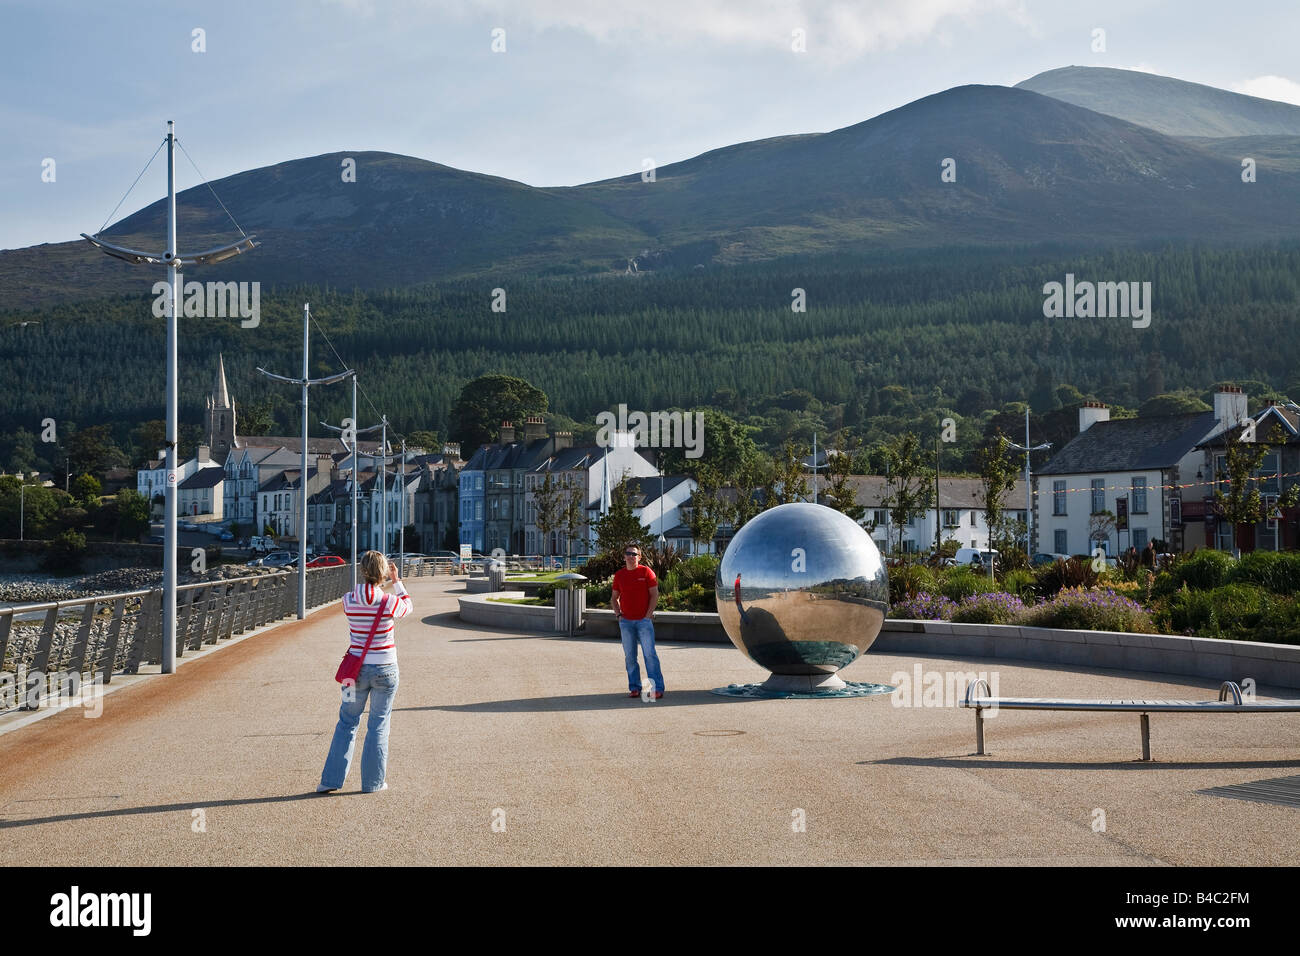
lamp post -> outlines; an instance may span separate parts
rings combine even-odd
[[[1032,560],[1032,493],[1030,479],[1030,453],[1034,451],[1049,450],[1053,444],[1049,442],[1033,446],[1029,446],[1029,410],[1027,406],[1025,416],[1025,441],[1024,445],[1013,443],[1003,436],[1003,441],[1008,448],[1015,451],[1023,451],[1025,455],[1026,513],[1026,555]],[[991,541],[992,529],[989,529],[991,550]]]
[[[360,456],[380,461],[381,471],[381,551],[387,555],[388,550],[387,533],[387,473],[386,469],[387,455],[387,417],[382,415],[380,425],[373,426],[366,431],[372,431],[376,428],[381,428],[381,455],[372,455],[364,453]]]
[[[354,590],[357,585],[357,525],[358,521],[357,510],[359,476],[358,465],[358,452],[359,436],[380,429],[379,425],[363,429],[357,428],[357,407],[356,403],[357,391],[357,375],[352,371],[352,429],[346,429],[323,422],[319,423],[324,427],[347,435],[350,431],[353,437],[350,449],[352,456],[351,493],[351,586]],[[346,439],[342,439],[346,449],[348,445]]]
[[[401,441],[401,457],[398,469],[398,476],[400,491],[398,510],[399,514],[399,560],[400,574],[406,574],[405,559],[404,531],[406,520],[406,476],[405,472],[406,462],[406,444],[404,436]]]
[[[25,474],[20,472],[20,541],[24,541],[25,500]]]
[[[177,547],[177,513],[178,509],[177,476],[178,422],[177,406],[178,330],[177,322],[183,267],[190,264],[214,264],[254,248],[253,236],[245,235],[237,242],[181,258],[178,251],[174,159],[175,135],[174,124],[170,119],[167,123],[167,199],[168,225],[166,249],[161,253],[148,253],[113,244],[83,233],[82,237],[108,255],[135,264],[165,265],[167,272],[166,318],[167,322],[166,385],[166,474],[164,528],[164,573],[163,580],[161,674],[172,674],[175,670]]]
[[[298,528],[299,533],[298,588],[298,619],[304,619],[306,614],[307,481],[308,461],[308,388],[312,385],[333,384],[355,374],[349,370],[319,379],[310,379],[308,371],[309,359],[309,333],[310,319],[309,304],[303,303],[303,374],[300,380],[277,375],[258,367],[257,371],[275,381],[301,386],[302,420],[302,440]]]

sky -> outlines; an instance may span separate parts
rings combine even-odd
[[[65,241],[102,228],[175,119],[178,138],[207,179],[331,151],[385,150],[539,186],[570,185],[638,172],[647,159],[660,166],[737,142],[846,127],[935,92],[970,83],[1011,85],[1045,70],[1071,65],[1137,69],[1300,104],[1300,5],[1293,0],[1227,4],[1213,0],[1072,2],[1067,0],[245,0],[155,2],[143,0],[0,0],[0,249]],[[165,166],[157,160],[110,221],[116,221],[165,194]],[[202,182],[183,156],[178,157],[178,188]]]

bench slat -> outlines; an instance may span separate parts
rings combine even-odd
[[[1052,710],[1131,711],[1230,712],[1300,712],[1300,700],[1258,700],[1237,704],[1227,701],[1157,700],[1105,700],[999,697],[1001,698],[980,697],[959,701],[961,707],[982,708]]]

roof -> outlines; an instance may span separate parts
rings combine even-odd
[[[298,489],[301,469],[288,469],[278,472],[259,487],[259,491],[264,493]],[[308,480],[315,476],[317,469],[309,467],[308,472]]]
[[[643,508],[658,500],[660,495],[661,479],[656,475],[646,477],[629,478],[626,483],[627,488],[636,502],[634,507]],[[691,480],[687,475],[667,475],[662,477],[662,489],[664,495],[684,482]]]
[[[302,442],[301,436],[257,436],[237,435],[235,439],[235,449],[266,447],[272,449],[279,448],[301,454]],[[308,437],[308,454],[329,455],[344,449],[340,437],[333,436],[324,438]],[[359,450],[364,453],[378,453],[381,442],[375,441],[358,440]]]
[[[1212,411],[1177,415],[1098,421],[1065,445],[1048,463],[1035,472],[1041,476],[1163,469],[1173,467],[1217,429],[1218,421]]]
[[[212,488],[224,480],[225,476],[224,468],[219,467],[209,467],[198,470],[191,476],[180,483],[179,488],[185,490]]]
[[[1252,418],[1256,423],[1256,441],[1266,442],[1274,429],[1280,429],[1284,437],[1284,444],[1300,444],[1300,414],[1293,410],[1278,406],[1265,406]],[[1224,436],[1226,430],[1222,430],[1196,447],[1212,446],[1221,448],[1225,445]]]
[[[983,509],[983,485],[979,478],[945,478],[941,476],[939,482],[939,509]],[[856,504],[870,508],[884,507],[881,503],[892,491],[884,476],[868,475],[849,475],[846,480],[854,488]],[[1026,492],[1023,479],[1017,479],[1006,494],[1003,507],[1008,510],[1022,510]],[[826,485],[823,479],[818,481],[819,497],[825,493]]]

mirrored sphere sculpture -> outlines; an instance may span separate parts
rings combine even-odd
[[[869,648],[881,630],[888,605],[888,577],[881,555],[867,531],[842,512],[812,503],[789,503],[764,511],[744,525],[728,545],[715,578],[716,601],[723,628],[738,649],[774,674],[762,687],[774,690],[842,689],[847,685],[835,675]]]

